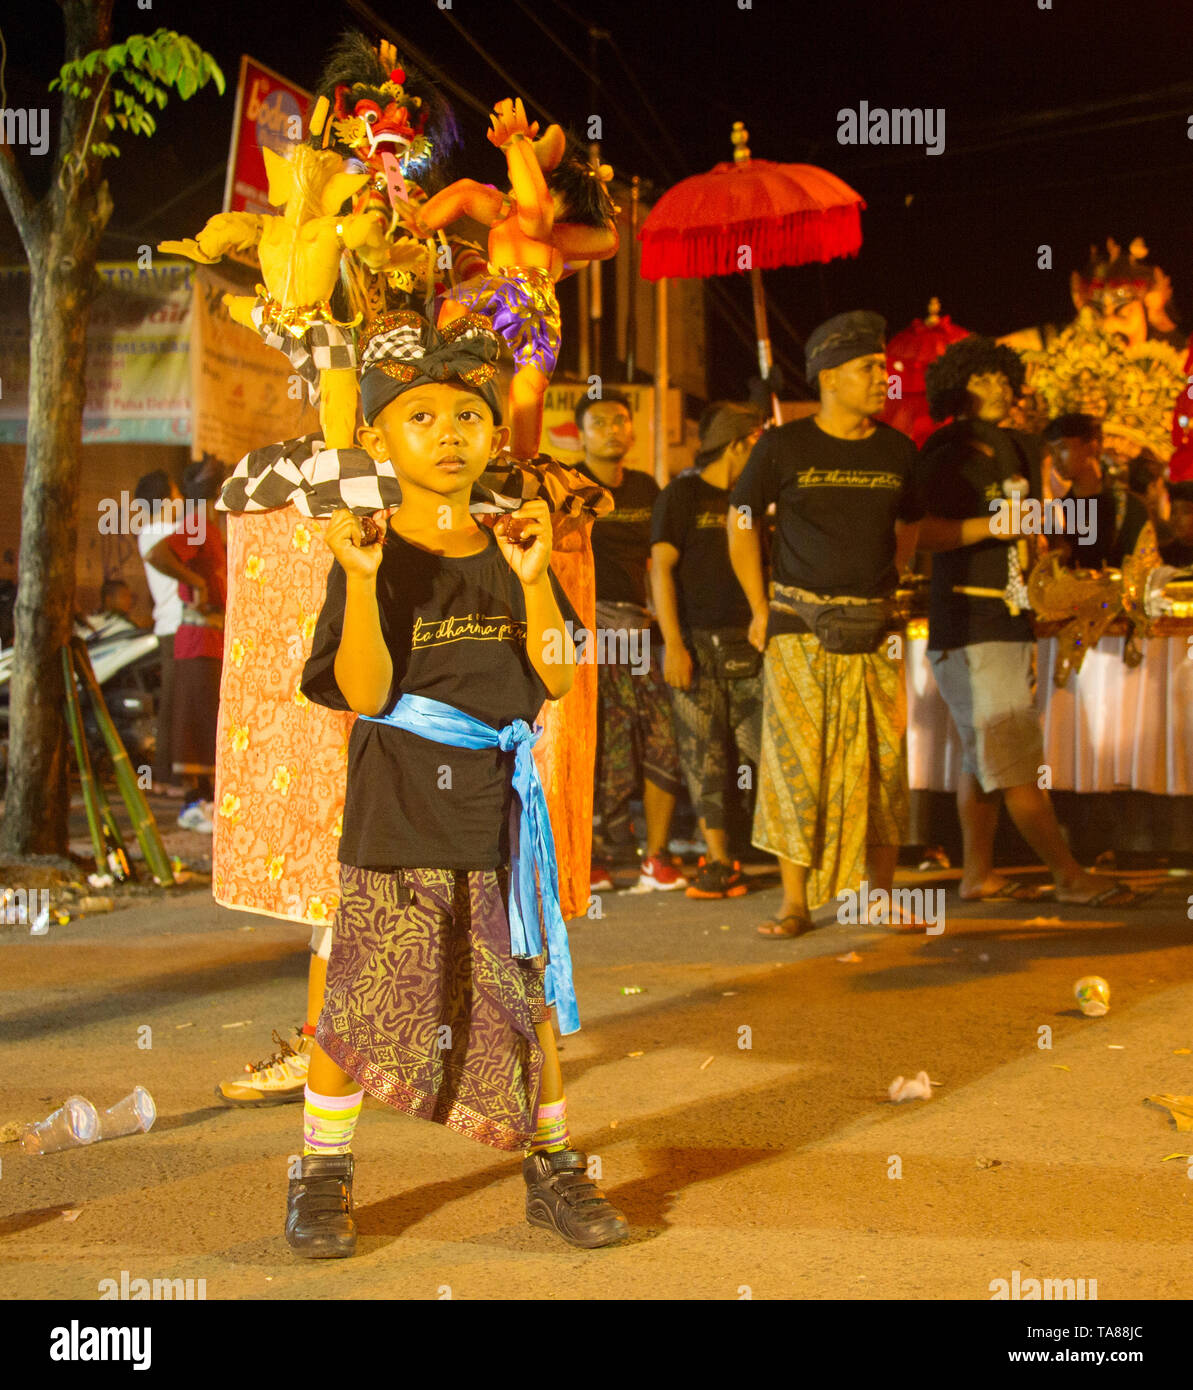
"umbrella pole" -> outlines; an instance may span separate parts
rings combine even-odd
[[[654,467],[655,479],[660,487],[665,487],[670,480],[667,456],[667,436],[666,407],[669,384],[668,365],[668,309],[667,280],[665,276],[655,283],[655,362]]]
[[[759,366],[764,385],[770,375],[772,364],[771,346],[768,328],[765,298],[760,269],[752,267],[750,272]],[[782,419],[777,395],[771,392],[771,404],[774,421],[777,425],[782,423]]]

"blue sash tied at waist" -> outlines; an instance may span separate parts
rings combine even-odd
[[[518,718],[498,730],[446,703],[419,695],[403,694],[389,714],[362,719],[403,729],[424,739],[456,747],[478,749],[495,747],[515,753],[513,786],[522,806],[511,836],[509,912],[512,957],[533,958],[543,954],[545,938],[548,962],[545,974],[545,999],[556,1008],[560,1034],[575,1033],[580,1027],[573,981],[569,944],[560,905],[557,862],[545,794],[531,750],[543,731]]]

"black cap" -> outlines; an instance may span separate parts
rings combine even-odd
[[[837,315],[818,326],[809,336],[805,345],[807,383],[815,386],[818,373],[857,358],[885,351],[886,322],[879,314],[869,311],[858,310]]]

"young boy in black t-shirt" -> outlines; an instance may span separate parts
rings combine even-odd
[[[367,543],[361,523],[346,509],[332,515],[325,536],[336,558],[301,687],[308,698],[332,708],[354,710],[341,847],[341,897],[306,1093],[305,1144],[300,1176],[291,1180],[286,1235],[294,1251],[309,1258],[342,1257],[354,1252],[351,1139],[364,1094],[503,1150],[530,1148],[524,1163],[527,1219],[586,1249],[625,1239],[627,1223],[586,1176],[587,1159],[569,1145],[561,1075],[548,1006],[556,1004],[564,1033],[578,1027],[549,823],[532,756],[530,724],[544,701],[565,695],[574,674],[565,615],[575,618],[548,567],[552,535],[546,502],[536,499],[498,522],[493,535],[468,512],[472,485],[504,443],[492,380],[498,345],[488,321],[471,314],[455,321],[442,337],[418,314],[384,314],[362,339],[362,445],[375,462],[391,461],[404,496],[380,543]]]
[[[731,859],[726,822],[727,748],[732,740],[740,760],[755,768],[759,758],[761,714],[761,658],[748,641],[751,607],[730,565],[727,532],[729,494],[763,429],[763,418],[754,407],[719,401],[708,408],[700,421],[700,447],[693,466],[665,487],[653,505],[651,576],[656,610],[665,645],[664,677],[671,689],[680,757],[708,851],[686,891],[689,898],[714,899],[744,895],[749,889],[739,863]]]

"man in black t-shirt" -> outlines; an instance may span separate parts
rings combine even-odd
[[[1193,480],[1168,484],[1168,490],[1171,508],[1170,517],[1171,539],[1159,548],[1162,563],[1180,568],[1193,567]]]
[[[956,798],[965,851],[960,893],[965,900],[999,895],[1006,883],[992,868],[1000,796],[1020,833],[1052,871],[1058,900],[1087,903],[1106,892],[1107,885],[1084,872],[1067,846],[1047,792],[1039,784],[1043,745],[1033,689],[1034,636],[1026,606],[1016,524],[1032,512],[1010,506],[1011,491],[1021,498],[1039,492],[1039,477],[1026,441],[1014,431],[1001,428],[1023,383],[1023,366],[1012,349],[975,336],[952,345],[927,371],[929,406],[934,418],[957,417],[924,443],[918,482],[925,515],[918,534],[921,549],[934,553],[929,616],[929,660],[962,742],[963,757]],[[1023,605],[1015,614],[1002,594]]]
[[[1065,563],[1074,568],[1117,568],[1139,547],[1156,549],[1156,536],[1144,503],[1131,492],[1111,487],[1104,479],[1101,460],[1102,424],[1090,414],[1074,412],[1055,417],[1043,431],[1056,472],[1070,486],[1065,501],[1071,500],[1087,512],[1085,530],[1051,543],[1066,552]]]
[[[624,468],[623,461],[633,442],[633,420],[628,399],[610,391],[597,400],[582,394],[574,412],[586,455],[578,470],[613,494],[615,510],[597,519],[592,528],[597,607],[598,743],[594,800],[605,850],[630,837],[630,800],[641,793],[646,821],[646,855],[640,867],[640,890],[679,890],[687,883],[672,865],[667,852],[672,814],[682,785],[669,696],[657,653],[651,653],[651,615],[647,605],[647,580],[651,543],[651,510],[660,491],[653,478],[639,470]],[[606,863],[593,864],[591,890],[605,892],[614,886]]]
[[[690,898],[719,898],[743,895],[748,889],[739,864],[731,860],[726,830],[724,798],[728,769],[725,751],[731,737],[746,764],[757,765],[761,703],[758,654],[748,641],[750,606],[730,566],[726,528],[730,487],[735,483],[764,427],[760,413],[754,407],[722,402],[710,406],[701,418],[696,463],[662,490],[653,508],[651,576],[656,609],[665,644],[664,676],[671,690],[681,760],[709,853],[686,892]]]
[[[784,893],[777,919],[758,928],[766,936],[792,936],[809,929],[809,906],[857,892],[863,871],[889,904],[898,847],[906,830],[908,803],[905,757],[906,700],[900,649],[885,639],[884,599],[894,591],[900,569],[913,553],[918,508],[910,480],[915,448],[905,436],[872,418],[886,402],[885,322],[875,313],[841,314],[818,327],[806,341],[807,379],[821,390],[818,413],[764,433],[732,492],[728,536],[732,566],[751,605],[750,640],[765,653],[763,731],[753,843],[779,856]],[[761,521],[771,503],[777,507],[773,560],[773,595],[768,605],[761,555]]]

